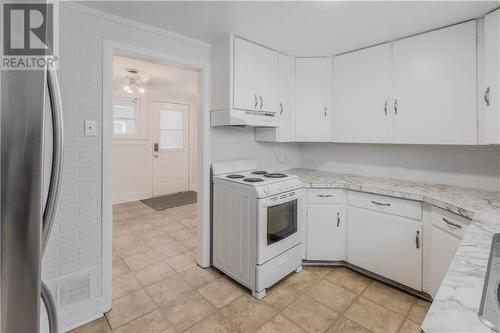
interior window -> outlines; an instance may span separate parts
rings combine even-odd
[[[138,100],[134,98],[120,98],[114,100],[113,107],[113,131],[114,135],[133,135],[138,134],[138,121],[137,123],[138,112],[137,108],[138,104]]]

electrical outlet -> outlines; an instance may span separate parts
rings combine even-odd
[[[97,134],[97,125],[95,120],[85,120],[84,123],[84,136],[96,136]]]

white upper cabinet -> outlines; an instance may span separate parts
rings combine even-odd
[[[278,111],[278,56],[277,52],[260,46],[259,59],[259,63],[258,74],[259,78],[258,82],[259,100],[259,110],[273,113]]]
[[[333,100],[334,106],[333,129],[334,141],[339,142],[374,143],[391,143],[391,130],[392,124],[390,120],[392,114],[389,109],[392,103],[390,99],[392,92],[392,73],[391,69],[392,47],[391,42],[358,51],[334,57],[334,95]]]
[[[248,110],[258,110],[260,105],[259,90],[259,64],[261,47],[257,45],[238,38],[234,38],[234,97],[233,104],[234,108]]]
[[[394,100],[392,107],[394,118],[394,143],[423,144],[477,144],[477,102],[476,95],[477,91],[476,52],[476,21],[470,21],[465,23],[400,40],[393,43]]]
[[[332,84],[332,58],[296,58],[296,141],[311,141],[316,142],[327,141],[331,141],[332,137],[332,113],[331,106]]]
[[[479,101],[480,108],[484,111],[484,143],[492,144],[500,144],[500,52],[500,9],[499,9],[485,16],[484,21],[484,31],[482,47],[483,47],[483,83],[480,90]]]
[[[294,141],[295,137],[295,58],[281,54],[279,54],[278,59],[278,113],[277,115],[279,127],[273,128],[256,128],[256,141],[287,142]]]

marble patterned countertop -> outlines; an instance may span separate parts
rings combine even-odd
[[[420,201],[439,207],[472,220],[468,228],[438,292],[422,325],[423,332],[428,333],[489,333],[494,332],[479,320],[478,314],[493,233],[500,233],[500,192],[489,191],[446,185],[377,177],[344,174],[305,169],[292,169],[285,172],[299,176],[305,187],[314,188],[341,188]]]

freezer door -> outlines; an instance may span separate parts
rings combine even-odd
[[[1,250],[1,318],[1,332],[39,332],[41,266],[42,188],[43,113],[46,84],[46,73],[42,71],[1,71],[1,142],[1,215],[0,242]]]

